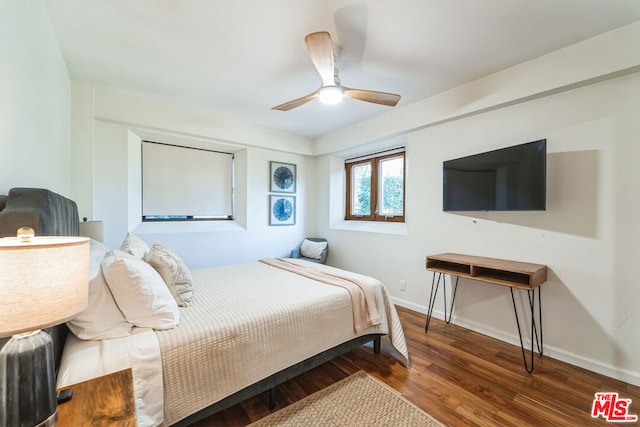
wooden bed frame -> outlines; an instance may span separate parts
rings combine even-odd
[[[10,189],[8,196],[0,196],[0,237],[15,235],[15,230],[21,226],[28,226],[34,229],[37,235],[79,235],[79,217],[76,202],[45,189],[23,188]],[[276,386],[305,372],[325,363],[334,358],[372,341],[374,353],[379,353],[382,334],[372,334],[358,337],[327,350],[265,378],[177,422],[174,426],[187,426],[263,392],[273,390]],[[65,324],[44,330],[51,335],[54,343],[54,353],[56,372],[58,372],[65,341],[69,331]]]

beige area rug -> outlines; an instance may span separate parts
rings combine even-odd
[[[401,394],[370,376],[363,371],[361,371],[259,420],[250,427],[282,426],[286,427],[315,426],[329,427],[338,426],[352,427],[357,426],[409,426],[414,427],[419,426],[438,427],[443,426],[422,410],[402,397]]]

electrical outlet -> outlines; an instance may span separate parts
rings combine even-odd
[[[400,291],[406,291],[406,282],[405,280],[401,280],[400,283]]]

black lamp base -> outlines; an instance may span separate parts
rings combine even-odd
[[[54,426],[57,422],[57,406],[55,384],[55,373],[53,353],[53,344],[49,335],[44,332],[38,330],[29,333],[14,335],[0,351],[0,425],[25,427],[40,426]]]

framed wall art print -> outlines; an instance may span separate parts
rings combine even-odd
[[[272,161],[270,163],[270,192],[289,193],[296,193],[296,164],[291,164]]]
[[[281,195],[272,195],[270,197],[270,201],[269,205],[270,209],[270,216],[269,225],[295,225],[296,219],[296,215],[295,196]]]

